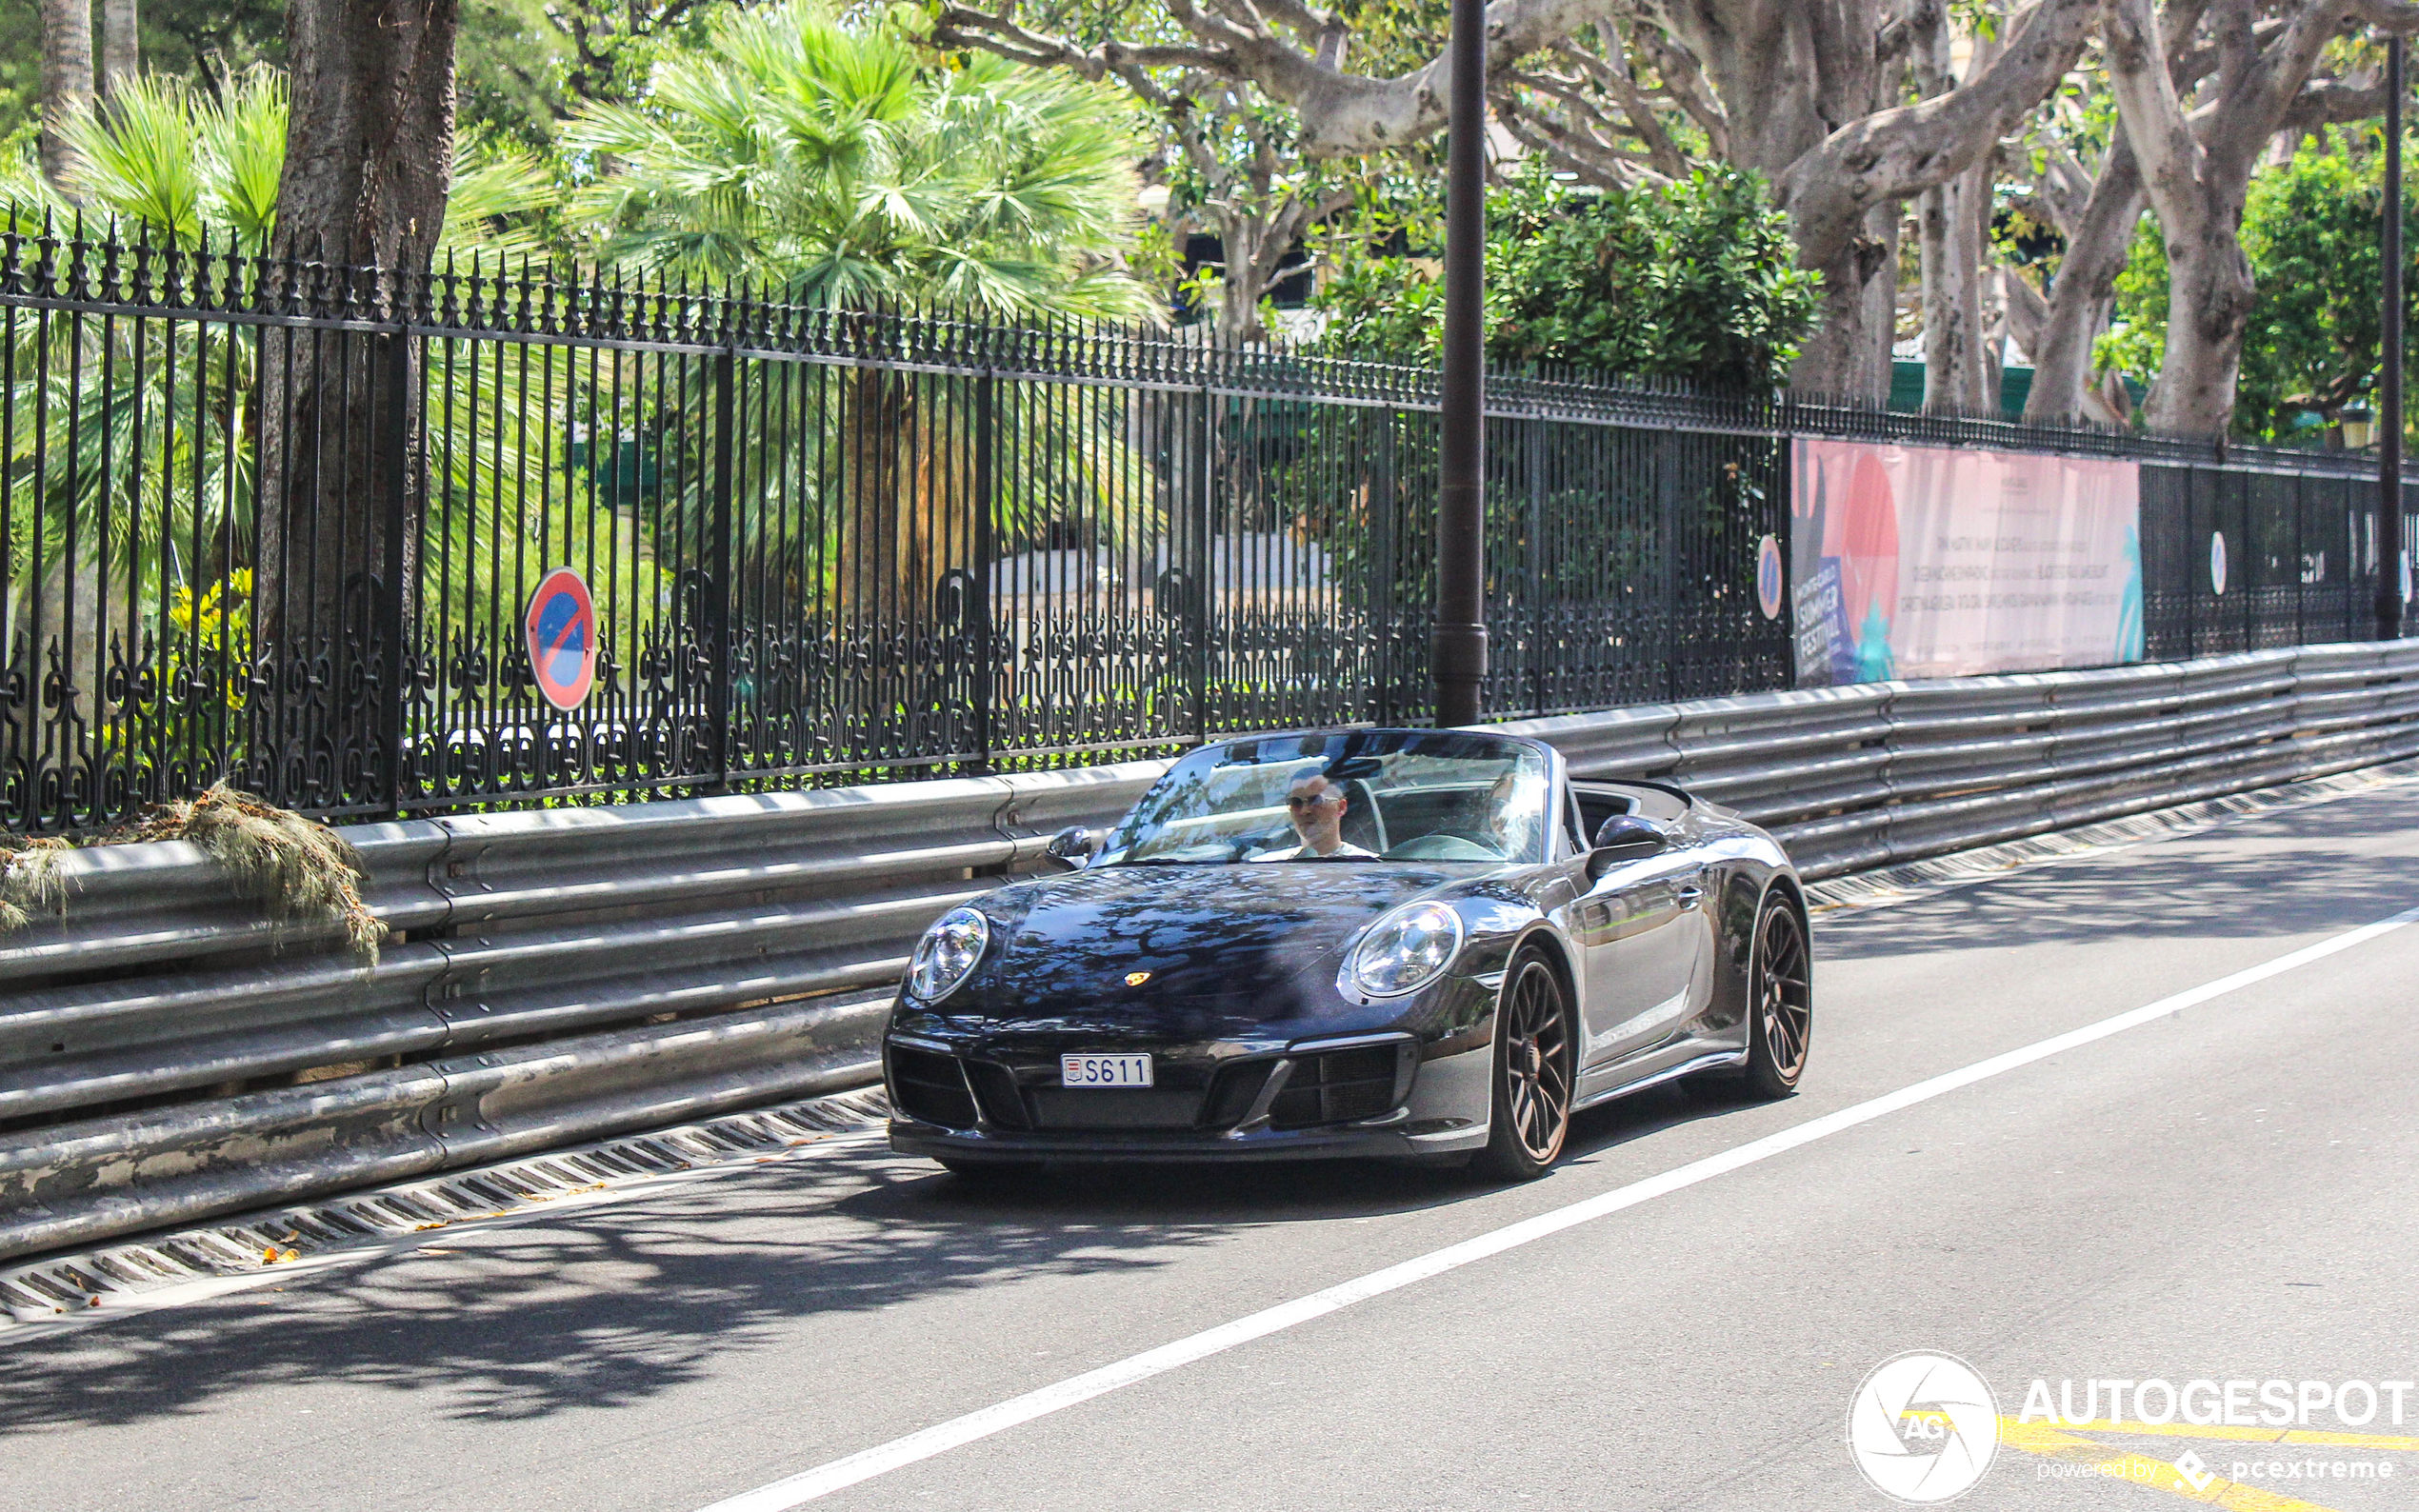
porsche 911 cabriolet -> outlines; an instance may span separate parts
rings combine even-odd
[[[1102,840],[1071,829],[1048,845],[1055,874],[1014,881],[949,912],[916,945],[882,1044],[894,1147],[974,1176],[1069,1160],[1219,1160],[1259,1157],[1388,1157],[1477,1165],[1497,1180],[1540,1176],[1562,1153],[1574,1111],[1663,1082],[1723,1083],[1762,1098],[1790,1094],[1806,1067],[1811,1014],[1808,916],[1798,877],[1779,844],[1739,816],[1658,782],[1573,780],[1550,745],[1469,730],[1362,729],[1254,736],[1200,747],[1175,764]]]

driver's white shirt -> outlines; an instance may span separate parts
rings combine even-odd
[[[1323,854],[1309,850],[1305,845],[1254,854],[1246,859],[1251,862],[1264,862],[1300,860],[1329,860],[1341,858],[1361,858],[1377,859],[1376,853],[1347,843],[1340,843],[1334,850]]]

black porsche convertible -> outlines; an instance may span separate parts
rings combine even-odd
[[[1780,845],[1737,815],[1654,782],[1575,782],[1551,746],[1487,731],[1368,729],[1256,736],[1201,747],[1173,766],[1100,844],[1073,829],[1050,842],[1058,874],[1013,882],[945,915],[917,945],[883,1045],[894,1147],[977,1175],[1050,1161],[1345,1156],[1469,1162],[1505,1180],[1538,1176],[1561,1154],[1573,1110],[1671,1079],[1724,1080],[1761,1097],[1788,1095],[1806,1066],[1811,1009],[1808,920],[1798,879]]]

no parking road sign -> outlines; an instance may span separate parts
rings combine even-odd
[[[585,581],[576,570],[565,566],[547,572],[530,595],[525,617],[527,647],[536,685],[545,700],[556,709],[570,711],[585,700],[593,686],[598,639],[592,600]]]

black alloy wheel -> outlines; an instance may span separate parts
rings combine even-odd
[[[1745,1080],[1749,1092],[1767,1099],[1793,1094],[1804,1069],[1809,1044],[1811,1022],[1810,955],[1804,924],[1787,900],[1776,896],[1766,899],[1756,923],[1749,965],[1749,1049]]]
[[[1574,1042],[1569,1000],[1558,976],[1545,962],[1530,954],[1513,963],[1500,996],[1494,1055],[1493,1098],[1489,1143],[1474,1164],[1483,1174],[1503,1181],[1529,1181],[1543,1175],[1561,1154],[1569,1127],[1573,1084]]]

